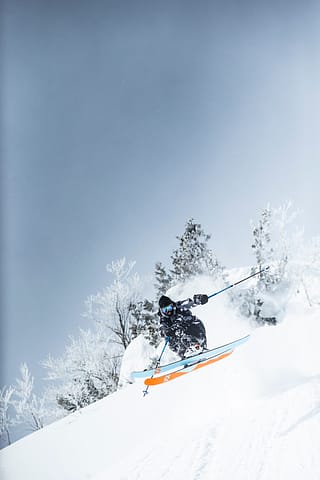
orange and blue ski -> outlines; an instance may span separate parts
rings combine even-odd
[[[189,373],[216,362],[225,358],[232,354],[234,350],[230,350],[222,354],[219,354],[209,359],[200,361],[197,362],[182,368],[176,371],[159,376],[155,377],[147,378],[144,381],[145,385],[152,386],[161,384],[166,383]]]
[[[249,339],[250,335],[246,336],[231,342],[225,345],[217,347],[213,349],[207,350],[199,354],[176,361],[171,363],[147,370],[132,372],[131,375],[132,378],[145,378],[165,373],[170,371],[180,369],[182,366],[185,370],[185,367],[191,364],[197,363],[201,361],[208,360],[213,357],[215,357],[233,349],[239,345],[246,342]]]

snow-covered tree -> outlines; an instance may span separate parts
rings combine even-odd
[[[14,392],[14,388],[10,386],[11,387],[4,387],[0,392],[0,437],[2,441],[3,439],[9,445],[11,444],[11,440],[10,431],[13,424],[12,418],[9,412],[10,408],[12,405],[12,396]]]
[[[166,269],[161,262],[157,262],[155,266],[155,271],[154,273],[156,282],[155,285],[157,296],[158,297],[165,294],[170,287],[172,286],[172,282],[173,280],[172,275],[166,271]]]
[[[306,241],[301,230],[293,242],[294,250],[294,260],[289,265],[290,276],[295,281],[295,288],[297,292],[303,292],[307,302],[310,307],[320,304],[320,237],[313,237],[310,241]]]
[[[25,362],[20,367],[20,378],[16,380],[16,386],[14,390],[15,397],[13,404],[17,414],[17,421],[26,425],[33,431],[43,428],[44,424],[44,420],[48,413],[46,406],[46,401],[45,397],[39,397],[33,392],[34,386],[34,380]]]
[[[262,271],[263,268],[267,266],[272,262],[273,258],[274,251],[272,247],[271,240],[271,220],[272,214],[271,210],[268,206],[267,208],[263,210],[257,226],[253,226],[253,240],[252,247],[256,256],[257,266],[258,271]],[[259,281],[260,283],[264,283],[266,289],[268,289],[272,282],[270,280],[270,271],[263,271],[260,276]]]
[[[152,333],[150,321],[153,313],[146,313],[150,307],[147,302],[143,302],[141,292],[142,284],[138,274],[133,272],[135,262],[127,263],[125,257],[106,266],[107,271],[113,275],[113,282],[101,291],[87,299],[85,316],[93,322],[93,328],[88,330],[80,330],[79,337],[71,338],[62,357],[54,359],[50,357],[42,364],[48,370],[48,379],[52,381],[50,389],[50,395],[55,397],[58,405],[68,412],[74,411],[90,404],[104,397],[117,389],[120,367],[120,361],[124,350],[140,329],[148,333],[151,340]]]
[[[287,273],[288,269],[288,264],[292,259],[293,254],[291,246],[293,234],[290,227],[298,212],[291,210],[292,206],[290,202],[277,208],[272,208],[269,206],[262,211],[259,219],[256,225],[252,224],[253,241],[252,246],[256,259],[256,265],[252,270],[252,274],[261,270],[261,274],[257,278],[256,284],[244,291],[240,292],[240,311],[250,317],[254,317],[259,323],[269,323],[274,324],[279,320],[279,316],[283,311],[284,307],[283,303],[290,286],[290,279]],[[271,267],[267,269],[264,267]]]
[[[195,223],[194,219],[192,218],[187,221],[184,232],[181,237],[177,237],[179,243],[179,247],[173,251],[171,258],[172,260],[172,269],[170,274],[174,281],[182,282],[196,275],[205,274],[211,275],[217,278],[217,277],[222,275],[223,268],[208,246],[208,241],[210,240],[211,236],[205,233],[200,224]]]
[[[268,264],[271,268],[261,273],[259,280],[260,288],[269,291],[273,291],[285,279],[288,263],[294,254],[292,246],[295,242],[293,240],[298,232],[292,230],[291,226],[298,213],[297,211],[293,211],[291,201],[277,208],[272,208],[269,206],[263,210],[257,226],[253,226],[253,234],[254,240],[252,246],[256,257],[257,263],[256,269],[260,270]]]
[[[6,443],[11,444],[11,434],[14,435],[17,431],[22,432],[24,427],[26,432],[41,429],[44,425],[57,418],[57,414],[58,410],[55,405],[51,402],[46,390],[41,396],[34,393],[34,379],[25,363],[22,363],[20,367],[20,378],[17,379],[15,385],[3,388],[0,393],[0,437],[6,437]],[[19,426],[19,430],[15,427]]]
[[[310,306],[320,301],[319,295],[320,261],[320,240],[318,236],[307,242],[304,237],[304,230],[296,225],[295,221],[300,211],[294,210],[290,201],[277,208],[268,208],[264,210],[258,227],[254,233],[259,230],[261,242],[256,242],[257,236],[254,243],[258,269],[265,263],[270,265],[270,269],[261,275],[256,288],[260,297],[266,294],[274,298],[282,294],[284,290],[293,289],[303,291],[307,301]]]
[[[132,307],[140,301],[142,296],[141,291],[141,281],[138,274],[132,272],[136,262],[131,262],[127,263],[125,257],[108,265],[107,266],[107,271],[114,275],[113,283],[97,294],[89,297],[86,303],[87,309],[86,316],[92,319],[102,327],[110,331],[114,341],[126,349],[132,338],[132,327],[135,321]]]
[[[158,307],[157,307],[156,303],[148,300],[144,300],[143,302],[139,302],[132,306],[132,313],[136,320],[136,321],[132,328],[132,334],[134,338],[141,334],[148,340],[151,345],[156,346],[158,345],[161,339],[159,332],[159,318],[157,314]]]
[[[42,363],[48,374],[48,379],[54,382],[50,388],[50,395],[55,397],[58,405],[68,412],[72,412],[88,405],[108,395],[117,389],[121,355],[115,353],[114,344],[110,344],[110,337],[106,336],[106,332],[99,328],[94,332],[87,330],[80,330],[80,334],[78,338],[71,338],[62,357],[54,359],[50,356]]]

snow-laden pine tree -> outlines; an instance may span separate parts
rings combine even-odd
[[[270,291],[274,291],[278,286],[284,280],[289,259],[291,253],[290,248],[290,241],[288,227],[296,216],[297,212],[290,213],[291,206],[291,202],[277,208],[272,208],[269,206],[263,210],[257,226],[253,226],[253,241],[252,245],[256,258],[256,265],[255,270],[261,271],[265,266],[270,265],[271,268],[262,272],[258,279],[258,283],[262,290]]]
[[[252,274],[261,270],[261,274],[257,277],[256,284],[244,291],[240,292],[241,304],[240,311],[250,317],[255,318],[258,323],[269,323],[273,324],[277,323],[283,312],[283,300],[288,292],[290,282],[287,273],[288,262],[291,258],[289,226],[296,216],[296,212],[291,213],[291,204],[289,203],[277,208],[268,207],[262,210],[261,215],[256,225],[252,224],[252,230],[253,238],[252,247],[256,260],[256,265],[252,270]]]
[[[141,334],[145,337],[152,346],[156,346],[160,343],[161,338],[159,334],[159,321],[157,313],[158,308],[156,302],[145,299],[145,300],[132,305],[132,313],[136,320],[135,324],[132,327],[132,334],[133,338],[134,338]]]
[[[271,210],[268,206],[267,208],[263,210],[257,226],[252,225],[253,229],[253,240],[252,247],[254,251],[256,258],[257,267],[257,271],[261,271],[273,261],[274,250],[271,243],[271,220],[272,214]],[[259,277],[259,283],[264,285],[266,289],[269,289],[273,283],[270,278],[270,270],[264,270]],[[252,269],[252,273],[254,273],[256,269]]]
[[[155,270],[154,274],[156,283],[154,284],[156,291],[157,297],[159,297],[167,292],[172,285],[173,279],[171,274],[167,272],[166,268],[164,266],[161,262],[157,262],[155,266]]]
[[[5,444],[10,445],[11,443],[11,429],[14,424],[14,422],[10,413],[10,407],[12,407],[12,397],[15,389],[11,386],[9,387],[5,387],[0,390],[0,436],[1,444]]]
[[[193,217],[186,222],[184,233],[180,236],[177,237],[179,243],[179,247],[173,251],[171,256],[172,264],[172,268],[170,272],[170,277],[174,283],[183,282],[194,276],[204,274],[210,275],[216,278],[222,275],[223,268],[219,263],[217,259],[207,244],[211,237],[212,236],[205,233],[201,225],[195,222]]]

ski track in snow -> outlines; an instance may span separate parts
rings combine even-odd
[[[208,466],[214,457],[216,436],[214,427],[207,431],[203,432],[198,443],[197,448],[195,452],[193,464],[193,468],[191,470],[191,478],[195,480],[200,480],[205,478],[207,472]]]
[[[307,442],[303,434],[304,440],[300,441],[299,427],[313,421],[320,413],[319,399],[320,391],[320,383],[318,378],[314,378],[297,387],[293,387],[268,399],[259,399],[246,407],[242,405],[231,409],[227,405],[223,416],[217,420],[211,419],[210,424],[187,428],[176,434],[170,428],[165,439],[154,443],[150,443],[148,453],[127,458],[125,466],[114,465],[112,469],[96,479],[109,478],[116,480],[210,480],[214,478],[221,480],[235,478],[243,480],[253,479],[258,480],[302,480],[306,472],[308,480],[319,480],[319,462],[315,453],[311,453],[319,440],[318,430],[313,429],[315,436],[311,435]],[[287,446],[287,437],[297,429],[297,435],[293,442],[294,456],[285,454]],[[292,395],[298,399],[297,403],[292,403]],[[308,450],[312,445],[310,456]]]
[[[158,480],[170,480],[174,479],[195,480],[199,480],[205,478],[208,464],[211,462],[214,454],[215,434],[215,429],[209,429],[205,431],[201,430],[189,432],[190,434],[189,438],[181,437],[171,437],[171,441],[165,444],[161,444],[152,447],[148,454],[138,458],[132,459],[133,465],[131,468],[125,467],[125,471],[119,475],[115,470],[108,472],[107,478],[113,478],[119,480],[143,480],[147,479]]]

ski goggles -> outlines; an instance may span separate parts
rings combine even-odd
[[[161,312],[165,315],[171,314],[173,310],[173,305],[169,305],[161,308]]]

